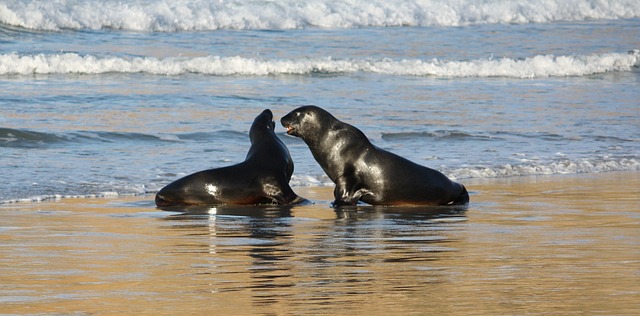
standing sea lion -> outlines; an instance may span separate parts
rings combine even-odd
[[[289,185],[294,166],[288,149],[274,133],[275,125],[272,112],[267,109],[255,118],[249,133],[251,144],[249,151],[244,161],[235,165],[202,171],[186,176],[173,182],[166,186],[157,193],[155,200],[157,206],[191,205],[244,204],[290,204],[304,201],[304,199],[296,195]]]
[[[417,164],[395,154],[374,146],[360,130],[337,119],[325,110],[316,106],[304,106],[294,110],[282,118],[281,122],[289,135],[301,137],[309,147],[314,157],[329,177],[336,185],[334,192],[334,206],[355,205],[359,200],[374,205],[461,205],[469,202],[469,196],[464,186],[449,179],[440,172]]]

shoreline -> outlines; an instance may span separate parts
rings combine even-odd
[[[471,197],[471,205],[475,204],[474,197],[480,194],[476,187],[483,191],[494,186],[502,186],[512,184],[518,184],[522,185],[538,183],[555,183],[559,185],[563,183],[571,184],[577,182],[605,181],[610,182],[614,179],[636,179],[635,181],[640,182],[640,171],[614,171],[610,172],[569,174],[534,175],[488,178],[470,178],[455,181],[465,184]],[[153,201],[155,192],[120,194],[116,192],[103,192],[98,194],[80,195],[64,195],[60,194],[41,196],[30,198],[0,201],[0,209],[30,205],[46,206],[48,203],[63,204],[67,202],[74,204],[84,201],[91,201],[101,204],[100,200],[108,201],[119,200],[128,202],[133,201],[143,202],[148,201],[152,204],[153,208],[157,209]],[[317,204],[325,202],[329,203],[333,200],[332,193],[334,185],[322,185],[320,186],[291,186],[297,194]]]

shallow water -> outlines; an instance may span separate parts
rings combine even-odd
[[[302,5],[290,0],[217,2],[205,1],[129,0],[117,2],[67,0],[55,2],[4,0],[0,5],[0,175],[5,181],[0,187],[0,203],[49,199],[58,195],[144,194],[156,191],[175,179],[200,170],[238,163],[245,157],[249,144],[247,132],[255,115],[270,107],[278,119],[299,105],[314,104],[326,108],[340,119],[358,127],[379,146],[462,181],[469,178],[640,170],[640,115],[638,110],[640,71],[640,6],[637,1],[517,0],[507,4],[489,0],[388,2],[364,0],[344,2],[317,0]],[[296,165],[292,186],[316,186],[331,183],[300,140],[287,137],[278,123],[278,134],[284,138]]]
[[[472,203],[465,209],[421,209],[361,207],[338,211],[330,208],[331,189],[326,187],[299,188],[299,193],[317,203],[289,208],[215,208],[190,210],[189,214],[155,210],[151,196],[95,199],[63,199],[55,202],[0,205],[0,303],[3,313],[142,313],[153,314],[196,313],[266,314],[346,314],[359,311],[371,314],[605,314],[628,315],[640,313],[640,172],[574,176],[548,176],[469,180]]]

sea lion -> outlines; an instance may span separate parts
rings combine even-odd
[[[244,161],[235,165],[220,168],[201,171],[179,179],[162,188],[156,195],[155,202],[158,207],[182,205],[218,205],[227,204],[236,205],[259,204],[291,204],[306,201],[294,193],[289,184],[294,169],[294,165],[287,147],[275,134],[275,125],[272,112],[267,109],[256,117],[250,129],[250,135],[251,146]]]
[[[322,108],[315,106],[303,106],[292,111],[281,119],[281,123],[287,130],[287,134],[302,138],[308,146],[316,160],[336,186],[334,192],[334,206],[355,205],[360,201],[374,205],[461,205],[470,202],[466,188],[461,184],[452,181],[440,172],[417,164],[397,155],[377,147],[357,128],[339,120]]]

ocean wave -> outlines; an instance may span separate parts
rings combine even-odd
[[[0,128],[0,148],[4,147],[19,148],[40,148],[60,144],[95,142],[106,142],[110,143],[131,142],[148,142],[153,141],[162,142],[173,141],[165,137],[140,133],[122,132],[86,131],[81,131],[65,133],[51,133],[27,130],[23,129]]]
[[[125,142],[129,143],[142,142],[146,143],[187,142],[212,142],[218,140],[232,140],[246,142],[248,141],[248,136],[246,132],[240,132],[228,130],[223,130],[208,132],[202,132],[175,134],[164,134],[154,135],[142,133],[128,132],[88,131],[56,132],[45,132],[22,129],[4,128],[0,127],[0,148],[42,148],[53,146],[69,144],[102,143],[121,143]]]
[[[54,134],[25,130],[6,128],[0,128],[0,147],[34,148],[41,147],[45,145],[64,141],[64,138]]]
[[[548,77],[583,76],[610,72],[625,72],[640,67],[640,50],[636,49],[625,53],[610,53],[570,56],[538,55],[524,59],[495,58],[458,61],[407,59],[399,60],[385,59],[338,59],[330,58],[276,59],[272,60],[255,58],[210,56],[190,58],[182,57],[172,57],[161,59],[150,57],[102,57],[72,53],[25,55],[14,53],[0,55],[0,75],[67,74],[143,73],[157,75],[171,75],[196,74],[220,76],[261,76],[284,75],[335,74],[360,72],[404,76],[469,77],[543,78]]]
[[[205,132],[198,132],[179,134],[174,135],[175,138],[181,140],[201,142],[210,142],[214,139],[226,139],[243,142],[248,142],[248,134],[244,132],[235,131],[231,130],[219,130],[221,131]]]
[[[640,17],[640,3],[636,0],[595,1],[583,0],[518,0],[514,1],[470,0],[443,1],[437,0],[414,0],[394,1],[372,0],[339,1],[321,0],[300,1],[288,0],[260,1],[216,1],[194,0],[179,1],[161,0],[133,0],[127,1],[75,0],[41,1],[5,0],[0,5],[0,24],[15,26],[37,30],[88,29],[110,29],[144,31],[162,31],[167,32],[197,30],[238,29],[296,29],[313,27],[332,28],[419,26],[456,26],[501,23],[509,24],[546,23],[557,21],[575,21],[601,19],[620,19]]]
[[[425,131],[421,132],[400,132],[382,133],[380,137],[384,140],[393,141],[404,141],[419,140],[425,138],[430,138],[447,141],[454,140],[464,141],[468,140],[473,141],[493,140],[501,138],[487,135],[473,134],[456,130],[438,130],[430,132]]]

